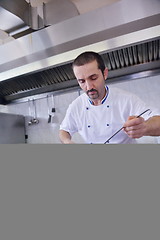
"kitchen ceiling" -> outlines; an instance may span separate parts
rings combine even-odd
[[[31,0],[13,0],[11,5],[8,0],[0,0],[0,15],[2,20],[0,23],[0,96],[1,103],[7,103],[11,101],[36,94],[78,86],[72,71],[71,64],[74,58],[83,51],[92,50],[99,52],[102,56],[109,70],[109,80],[113,81],[129,79],[157,74],[160,72],[160,27],[159,23],[160,15],[160,2],[157,0],[153,0],[151,4],[149,0],[135,0],[134,3],[130,0],[107,1],[103,0],[74,0],[70,1],[66,0],[53,1]],[[31,19],[26,17],[26,12],[31,14]],[[66,10],[62,17],[60,13],[64,12],[64,8]],[[22,5],[15,5],[20,2]]]

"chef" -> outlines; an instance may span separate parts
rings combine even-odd
[[[102,58],[97,52],[84,52],[75,59],[73,63],[73,70],[79,85],[84,92],[70,104],[67,110],[66,115],[60,126],[60,130],[59,135],[61,142],[66,144],[73,143],[72,138],[73,134],[77,132],[81,135],[85,142],[91,144],[116,143],[122,144],[131,143],[136,143],[135,139],[144,136],[156,136],[160,135],[160,117],[157,111],[150,108],[140,99],[137,96],[123,90],[106,86],[105,81],[108,75],[108,69],[106,68]],[[116,134],[114,133],[123,126],[123,129]],[[142,112],[146,112],[142,116],[138,117]],[[110,139],[109,142],[105,140]]]

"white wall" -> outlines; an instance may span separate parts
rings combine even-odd
[[[34,116],[33,107],[29,113],[29,106],[28,99],[23,102],[18,102],[10,104],[6,106],[0,106],[0,111],[5,112],[24,115],[26,118],[26,133],[28,136],[27,142],[36,144],[41,143],[45,144],[50,143],[61,143],[58,136],[59,126],[65,115],[68,106],[75,98],[79,96],[79,90],[66,91],[62,94],[56,95],[53,98],[49,97],[49,104],[47,104],[47,92],[43,99],[41,95],[37,96],[29,97],[30,100],[35,99],[36,110],[39,123],[37,124],[28,125],[29,120]],[[108,84],[110,87],[111,85],[134,93],[138,96],[143,100],[151,105],[152,105],[160,110],[160,105],[159,107],[160,99],[160,75],[146,78],[113,83]],[[139,143],[157,143],[158,137],[144,137],[138,140]],[[48,123],[48,105],[50,110],[52,106],[55,107],[56,111],[54,115],[52,123]],[[74,139],[77,143],[83,143],[83,141],[79,134],[75,134]],[[52,94],[48,93],[48,96]]]

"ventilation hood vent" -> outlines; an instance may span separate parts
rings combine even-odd
[[[158,9],[160,9],[160,2],[157,0],[153,0],[151,4],[149,0],[134,1],[122,0],[116,3],[86,14],[81,15],[30,34],[15,40],[0,47],[0,52],[2,57],[0,57],[0,94],[1,102],[7,102],[37,94],[65,89],[66,88],[79,87],[73,73],[71,65],[74,58],[83,51],[95,51],[100,53],[104,60],[109,70],[109,75],[107,81],[114,81],[137,78],[160,74],[160,27],[159,23],[160,15]],[[139,7],[136,13],[137,5]]]
[[[127,78],[136,78],[136,74],[141,75],[138,73],[142,72],[141,76],[146,76],[160,73],[159,66],[160,68],[160,40],[154,40],[156,41],[147,42],[142,44],[136,45],[105,53],[101,54],[109,71],[109,75],[108,80],[114,81]],[[5,81],[1,82],[0,87],[0,91],[1,97],[4,97],[7,101],[36,94],[52,91],[60,90],[65,88],[74,87],[78,86],[77,82],[74,76],[71,63],[70,63],[55,67],[35,73],[25,75],[25,76],[18,77]]]

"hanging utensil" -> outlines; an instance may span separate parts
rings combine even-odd
[[[28,123],[28,125],[37,124],[39,123],[39,121],[37,117],[37,113],[36,109],[35,100],[34,99],[30,100],[29,98],[28,102],[29,106],[29,116],[31,116],[31,118]]]
[[[55,107],[54,96],[52,94],[51,99],[52,106],[51,111],[52,121],[53,123],[53,118],[55,115],[55,110],[56,112]]]
[[[32,116],[31,112],[30,99],[28,99],[28,106],[29,116],[31,116],[31,118],[28,123],[28,125],[32,125]]]
[[[51,115],[49,109],[49,96],[47,94],[47,102],[48,116],[48,123],[52,122],[51,121]]]
[[[33,100],[34,113],[34,117],[32,121],[34,122],[32,123],[38,124],[39,122],[38,118],[37,117],[37,111],[35,101],[33,98],[32,102]]]
[[[53,120],[54,115],[55,111],[55,108],[54,107],[51,108],[51,112],[50,110],[49,101],[49,97],[47,94],[47,100],[48,114],[48,123],[51,123]],[[54,99],[52,94],[51,96],[51,100],[52,106],[54,106]]]

